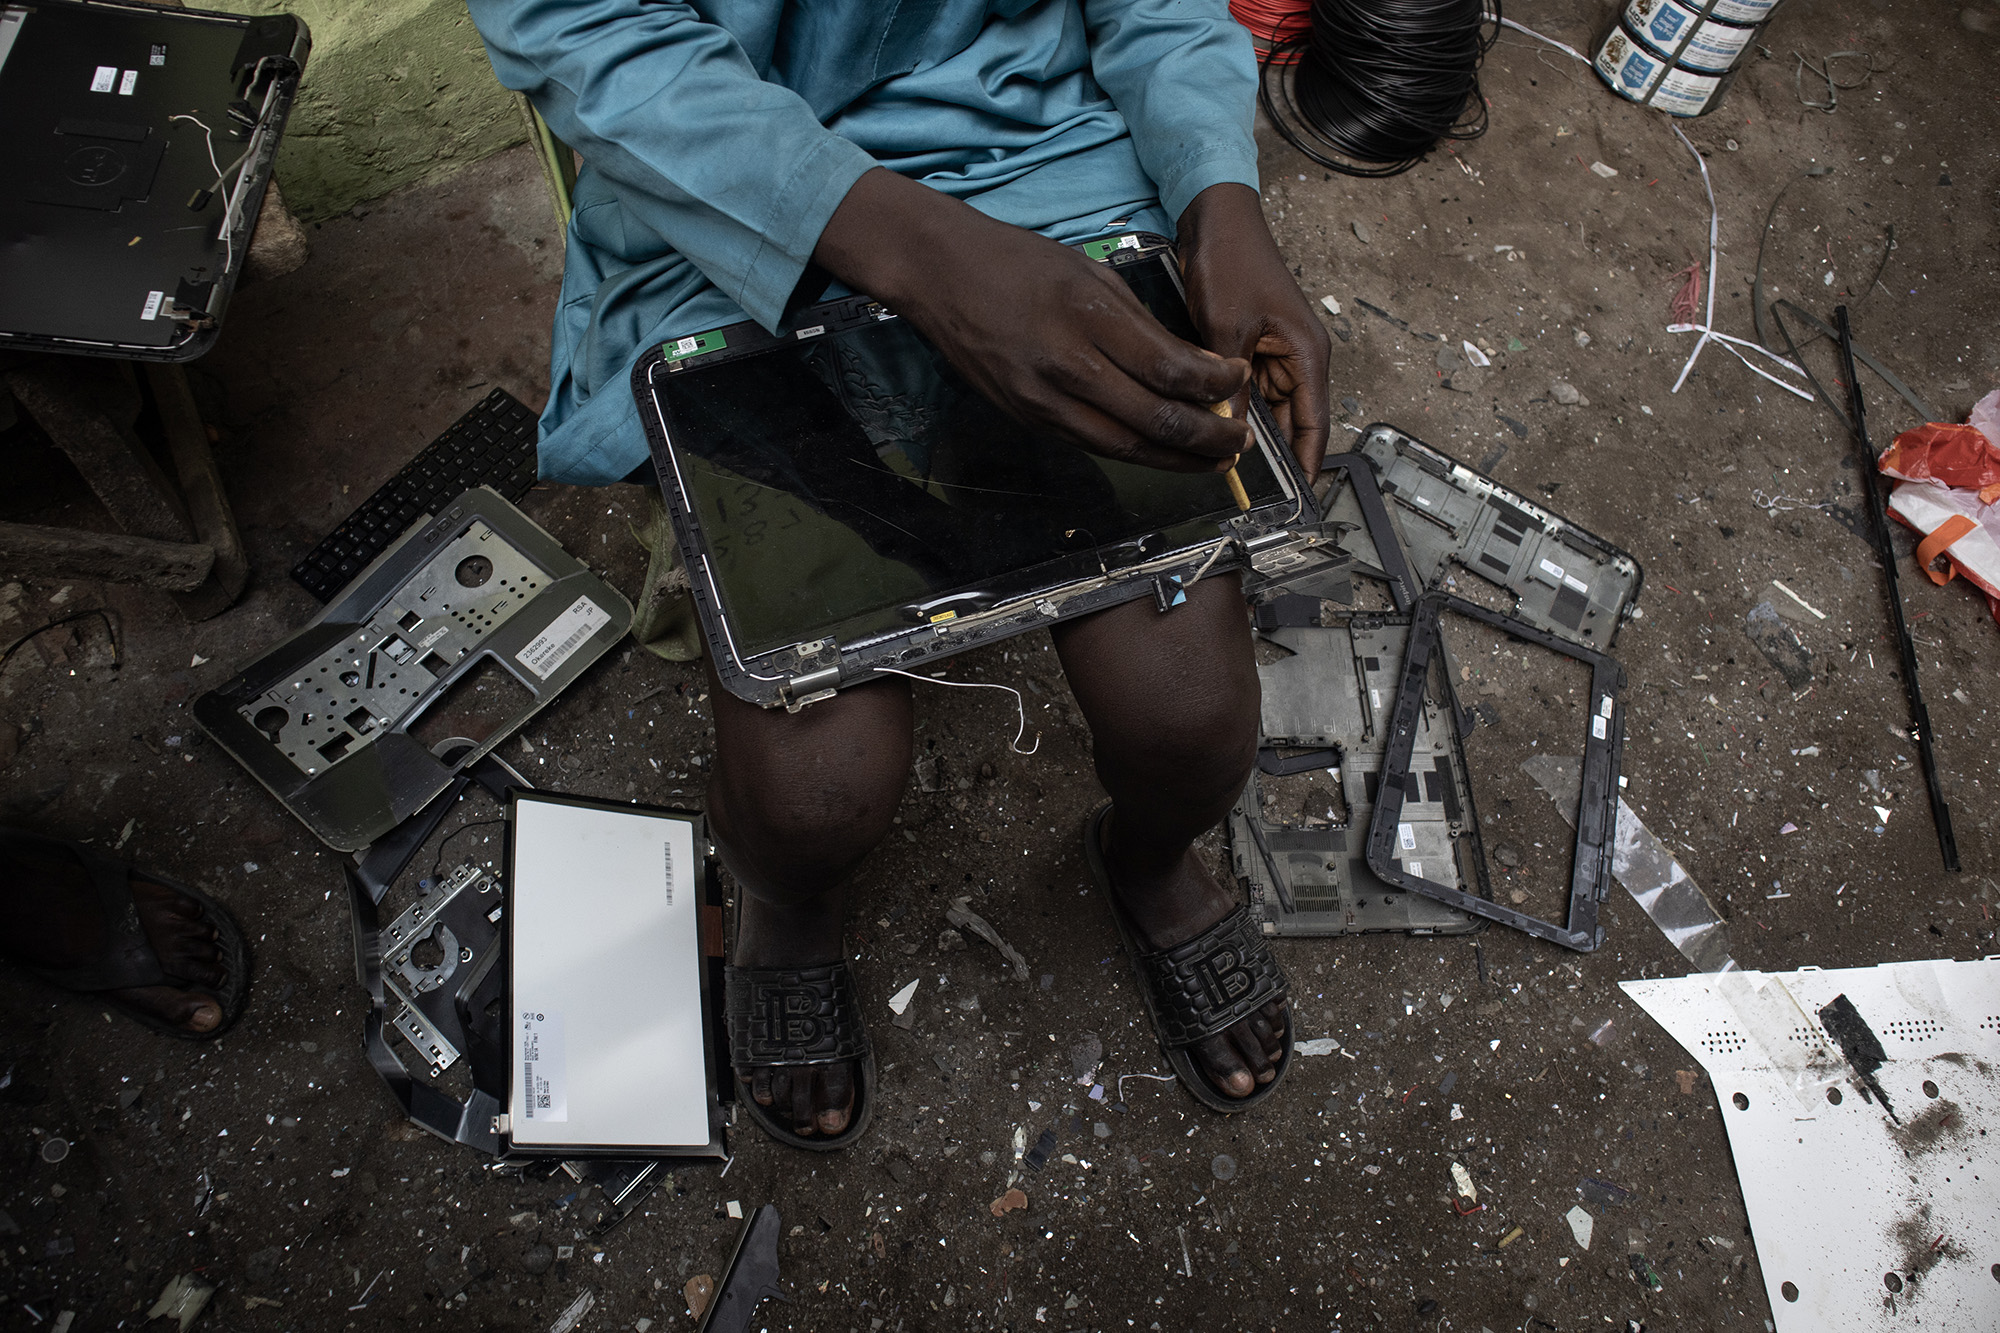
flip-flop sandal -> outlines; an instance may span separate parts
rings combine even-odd
[[[808,968],[725,968],[727,1024],[732,1068],[739,1072],[763,1069],[795,1069],[837,1063],[854,1063],[860,1068],[848,1127],[836,1136],[800,1135],[772,1108],[762,1106],[739,1084],[737,1097],[753,1120],[781,1144],[811,1151],[835,1151],[851,1145],[867,1130],[875,1106],[876,1068],[851,971],[845,961]]]
[[[1084,850],[1090,873],[1109,904],[1125,950],[1131,958],[1162,1052],[1187,1092],[1203,1105],[1225,1114],[1241,1113],[1265,1101],[1283,1084],[1293,1065],[1294,1037],[1290,1011],[1286,1011],[1282,1053],[1273,1079],[1244,1098],[1231,1097],[1217,1089],[1195,1063],[1189,1049],[1251,1015],[1268,1002],[1287,996],[1290,984],[1242,906],[1194,938],[1165,950],[1147,951],[1114,892],[1102,851],[1102,829],[1112,807],[1108,801],[1085,819]]]
[[[25,971],[56,987],[97,998],[149,1028],[187,1040],[214,1040],[228,1030],[239,1017],[247,996],[251,966],[249,946],[233,917],[221,904],[198,889],[157,872],[113,860],[74,842],[12,830],[0,830],[0,838],[15,845],[66,851],[86,873],[107,929],[107,941],[95,960],[63,970],[22,964]],[[201,920],[213,929],[224,980],[220,988],[169,973],[149,940],[130,889],[130,876],[163,886],[199,905]],[[214,997],[222,1009],[222,1022],[209,1032],[192,1032],[108,992],[146,986],[166,986]]]

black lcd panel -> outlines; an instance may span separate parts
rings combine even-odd
[[[1222,475],[1174,473],[1105,459],[1012,420],[974,391],[905,320],[885,319],[743,357],[714,360],[652,379],[672,450],[698,523],[737,651],[743,658],[826,635],[847,642],[976,611],[997,602],[1217,535],[1217,523],[1238,514]],[[1167,329],[1189,342],[1199,341],[1163,257],[1114,268]],[[1240,462],[1239,473],[1254,506],[1280,503],[1287,493],[1259,450]]]

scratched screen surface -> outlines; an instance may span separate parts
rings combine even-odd
[[[1095,573],[1104,548],[1125,548],[1110,564],[1132,564],[1130,543],[1143,540],[1147,551],[1174,549],[1217,534],[1217,523],[1237,513],[1221,475],[1171,473],[1101,458],[1015,422],[979,395],[904,321],[890,320],[655,380],[679,470],[702,531],[739,657],[829,636],[851,644]],[[1140,298],[1174,334],[1195,342],[1192,324],[1160,258],[1119,269]],[[1253,450],[1237,468],[1254,504],[1277,503],[1285,494],[1265,458]]]

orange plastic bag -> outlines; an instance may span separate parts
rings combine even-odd
[[[1952,488],[1976,492],[1982,505],[2000,499],[2000,452],[1981,430],[1969,424],[1930,423],[1899,434],[1877,462],[1880,472],[1907,481],[1934,480]]]

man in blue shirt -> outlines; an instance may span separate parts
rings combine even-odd
[[[750,318],[775,331],[834,281],[880,299],[920,330],[974,386],[1011,415],[1107,456],[1174,470],[1225,470],[1251,442],[1245,425],[1209,410],[1257,380],[1309,475],[1327,446],[1327,338],[1286,268],[1261,214],[1252,128],[1256,72],[1249,41],[1218,0],[469,0],[501,81],[528,94],[559,137],[581,156],[541,446],[543,476],[587,485],[622,479],[648,457],[628,377],[639,352],[668,339]],[[1238,580],[1203,579],[1171,615],[1137,602],[1056,627],[1054,642],[1088,723],[1111,814],[1091,824],[1091,860],[1144,952],[1215,979],[1264,946],[1235,934],[1234,901],[1190,848],[1236,798],[1255,755],[1259,693]],[[852,1008],[851,980],[834,980],[848,880],[890,827],[911,761],[910,688],[898,679],[852,688],[795,716],[757,709],[714,687],[718,754],[707,806],[720,853],[741,887],[733,964],[817,983],[823,1009]],[[1207,1104],[1233,1109],[1283,1073],[1289,1026],[1279,978],[1203,1030],[1169,1043],[1191,1091]],[[862,1066],[851,1043],[833,1056],[739,1067],[766,1127],[800,1146],[841,1146],[862,1129]],[[1174,235],[1202,350],[1167,335],[1118,280],[1068,246],[1095,236],[1145,230]]]

